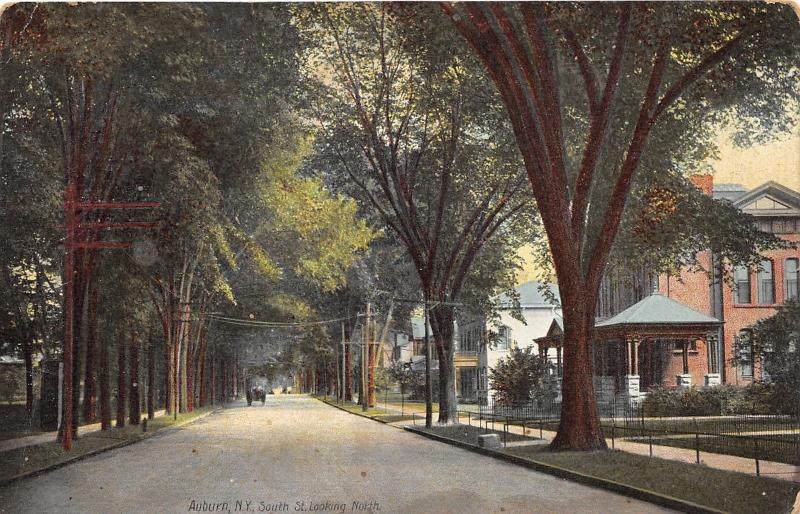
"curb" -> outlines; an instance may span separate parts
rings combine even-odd
[[[0,480],[0,488],[5,487],[21,480],[38,476],[102,453],[131,445],[167,432],[172,429],[181,427],[204,418],[223,409],[219,407],[197,417],[174,424],[141,437],[128,440],[102,448],[97,449],[51,465],[44,468],[35,470],[6,479]]]
[[[695,514],[721,514],[725,512],[677,498],[613,481],[584,474],[563,468],[479,447],[471,444],[430,433],[411,427],[405,426],[404,430],[436,441],[459,447],[463,449],[521,466],[536,471],[548,474],[574,482],[602,489],[650,503],[684,512]]]

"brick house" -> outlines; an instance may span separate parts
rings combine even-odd
[[[750,327],[760,320],[773,316],[780,304],[798,296],[798,275],[800,271],[800,248],[792,248],[766,252],[759,268],[736,267],[732,269],[733,285],[717,278],[711,281],[705,273],[685,271],[678,277],[659,276],[658,290],[661,294],[718,319],[722,322],[715,358],[722,364],[719,368],[722,383],[743,385],[762,378],[759,356],[745,350],[740,355],[739,366],[734,365],[736,346],[747,348]],[[714,184],[711,176],[703,175],[692,178],[696,185],[707,194],[732,202],[734,206],[755,217],[761,230],[774,233],[781,238],[795,243],[800,241],[800,193],[772,181],[750,190],[735,184]],[[720,263],[711,252],[704,252],[697,257],[706,269],[718,269],[731,263]],[[691,356],[690,367],[696,375],[707,366],[707,360],[700,351]]]

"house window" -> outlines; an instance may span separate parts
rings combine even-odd
[[[789,300],[798,298],[798,280],[800,273],[800,260],[796,258],[790,258],[785,260],[784,267],[784,299],[788,301]]]
[[[760,304],[775,304],[773,262],[769,260],[765,260],[760,263],[760,268],[758,272],[758,300]]]
[[[511,329],[505,326],[501,326],[498,330],[498,336],[497,349],[507,349],[509,348]]]
[[[753,377],[753,347],[751,333],[749,330],[743,330],[739,332],[737,339],[738,362],[741,376],[746,377]]]
[[[734,269],[735,297],[735,303],[740,304],[748,304],[751,302],[750,293],[750,275],[748,267],[744,266],[738,266]]]

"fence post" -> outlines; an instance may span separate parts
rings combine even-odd
[[[755,455],[756,475],[760,477],[760,463],[759,458],[758,443],[758,439],[754,437]]]
[[[615,449],[615,423],[613,423],[611,428],[612,428],[611,434],[612,442],[612,449]]]
[[[699,432],[695,432],[695,441],[696,459],[696,463],[699,464],[700,462],[700,458],[699,437]]]
[[[543,422],[541,419],[539,423],[540,425],[540,439],[543,439]]]
[[[503,444],[505,449],[507,445],[507,436],[508,422],[508,418],[506,418],[506,422],[504,424],[504,439]]]
[[[468,415],[468,423],[471,427],[471,411],[467,411]]]

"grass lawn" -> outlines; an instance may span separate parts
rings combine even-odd
[[[698,504],[733,513],[749,514],[757,512],[766,514],[787,512],[800,489],[800,485],[790,482],[709,468],[701,465],[695,465],[615,451],[577,452],[551,451],[545,447],[533,447],[507,448],[507,453],[593,476],[608,479],[628,485],[687,500]]]
[[[800,434],[778,434],[766,436],[757,441],[759,459],[796,465],[800,465]],[[699,441],[700,452],[706,452],[724,454],[756,459],[756,446],[755,439],[740,437],[724,437],[700,436]],[[686,438],[653,438],[653,444],[658,445],[694,449],[696,442],[694,437]],[[638,441],[646,443],[646,439]]]
[[[171,415],[161,416],[148,421],[147,433],[142,433],[142,425],[116,428],[110,430],[91,432],[78,438],[69,452],[65,452],[58,441],[4,451],[0,455],[3,464],[0,468],[0,481],[7,480],[19,475],[46,469],[52,466],[98,450],[112,447],[124,442],[143,439],[164,428],[193,419],[207,412],[212,409],[199,409],[189,413],[178,414],[176,421]]]
[[[4,440],[33,435],[41,432],[38,426],[38,419],[31,420],[27,417],[26,408],[24,403],[4,403],[0,405],[0,440]]]
[[[452,425],[440,427],[434,426],[428,429],[423,426],[417,426],[416,428],[423,431],[475,445],[478,444],[478,435],[493,433],[498,435],[503,442],[504,434],[502,430],[488,430],[474,426],[459,424],[461,425]],[[516,441],[533,440],[533,437],[523,437],[522,435],[513,433],[506,433],[506,440],[510,442]]]
[[[625,428],[630,431],[643,428],[647,430],[663,431],[665,433],[694,433],[721,434],[763,433],[778,430],[800,430],[800,420],[783,417],[744,418],[729,417],[707,418],[687,418],[644,418],[643,422],[637,419],[630,419]],[[615,423],[612,419],[602,419],[602,425],[609,427]],[[625,423],[620,419],[616,419],[616,424],[618,428]]]
[[[500,450],[509,454],[591,476],[610,480],[631,486],[682,499],[712,508],[736,514],[750,514],[755,512],[767,514],[788,512],[800,488],[796,483],[726,471],[668,460],[637,455],[614,450],[589,452],[550,451],[547,446],[531,445]],[[477,426],[461,426],[433,427],[429,432],[476,445],[477,435],[485,432]]]
[[[342,404],[328,398],[322,397],[317,397],[317,398],[330,405],[338,407],[350,412],[363,415],[389,423],[414,419],[411,415],[402,415],[392,412],[388,412],[382,408],[369,408],[365,411],[363,410],[361,405],[349,402]]]

